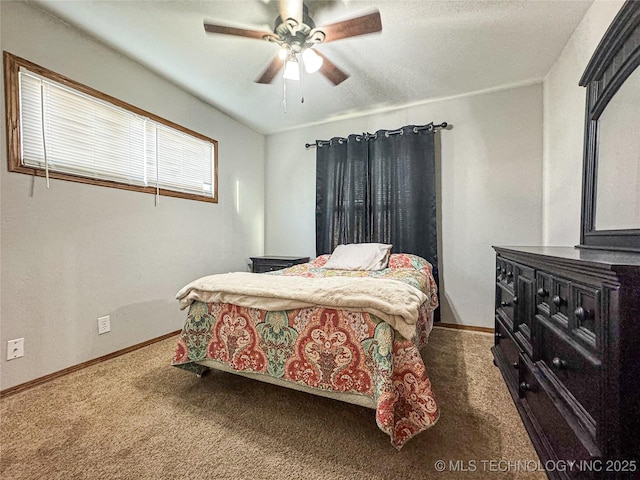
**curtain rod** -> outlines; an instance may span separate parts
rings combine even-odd
[[[413,127],[413,131],[416,133],[422,130],[427,130],[444,129],[448,126],[448,122],[443,122],[439,124],[430,123],[426,125]],[[331,141],[325,140],[317,140],[313,143],[306,143],[305,146],[306,149],[316,147],[320,144],[328,143]],[[393,135],[402,133],[402,128],[401,129],[386,132],[387,135]],[[362,134],[367,138],[371,137],[375,138],[376,134],[371,134],[366,133]],[[341,140],[347,140],[345,137]]]

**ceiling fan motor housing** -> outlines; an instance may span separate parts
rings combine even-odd
[[[324,36],[323,32],[317,31],[310,38],[310,34],[316,27],[314,20],[308,14],[308,7],[304,4],[302,22],[298,23],[295,19],[289,18],[283,21],[281,16],[278,16],[275,22],[274,32],[279,38],[278,43],[283,46],[288,45],[293,53],[300,53],[306,48],[312,47],[314,43],[321,42]]]

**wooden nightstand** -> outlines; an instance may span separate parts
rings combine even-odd
[[[277,256],[262,256],[260,257],[250,257],[252,264],[252,272],[256,273],[260,273],[283,269],[294,265],[309,262],[310,257]]]

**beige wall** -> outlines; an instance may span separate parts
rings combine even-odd
[[[580,224],[582,181],[583,144],[586,89],[577,85],[595,49],[606,30],[624,2],[617,0],[596,0],[588,11],[543,82],[544,90],[544,130],[543,195],[544,200],[543,227],[543,240],[545,245],[572,246],[578,244],[580,239]]]
[[[264,190],[264,137],[200,101],[160,77],[26,3],[0,2],[2,47],[8,51],[219,141],[219,205],[161,196],[159,206],[155,208],[153,195],[53,180],[48,191],[42,178],[7,172],[5,134],[2,127],[1,208],[1,281],[2,289],[0,336],[1,388],[4,389],[181,328],[185,317],[173,296],[184,284],[204,274],[246,269],[248,257],[263,252]],[[6,362],[7,340],[25,337],[25,357]],[[97,316],[111,315],[111,333],[97,336]],[[239,212],[235,200],[237,187],[240,191]]]
[[[454,128],[440,133],[441,143],[439,186],[440,232],[441,238],[440,263],[443,315],[443,321],[468,325],[493,326],[494,292],[494,254],[491,245],[536,245],[542,242],[542,85],[526,86],[444,100],[385,113],[329,123],[268,136],[266,146],[266,167],[265,196],[267,205],[265,227],[265,252],[274,254],[315,256],[315,149],[305,150],[304,144],[315,140],[386,128],[393,129],[404,125],[448,121]]]

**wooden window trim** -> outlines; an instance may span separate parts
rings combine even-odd
[[[213,187],[215,196],[211,197],[190,193],[181,192],[160,188],[159,195],[214,203],[218,203],[218,141],[203,135],[87,86],[8,52],[3,51],[4,71],[8,170],[12,172],[44,177],[46,169],[23,166],[21,160],[20,103],[19,90],[19,68],[23,67],[44,77],[96,98],[113,104],[138,115],[146,117],[158,123],[213,144],[214,148],[214,164]],[[112,181],[96,179],[75,175],[50,171],[48,177],[57,179],[146,193],[155,195],[157,191],[155,187],[144,187]]]

